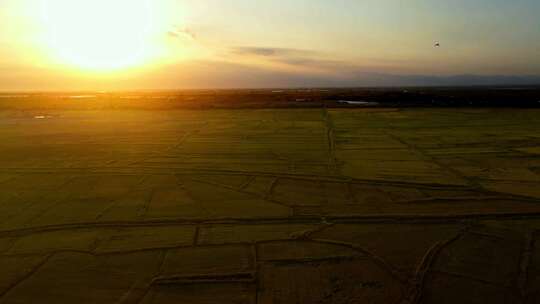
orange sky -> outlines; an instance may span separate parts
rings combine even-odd
[[[428,0],[344,0],[326,1],[322,0],[258,1],[236,0],[227,1],[211,0],[3,0],[0,5],[0,90],[100,90],[252,87],[393,85],[421,80],[427,84],[445,80],[451,75],[471,74],[482,75],[484,81],[501,81],[502,74],[520,76],[521,81],[536,81],[531,75],[540,75],[540,19],[535,15],[540,9],[540,2],[531,0],[506,1],[496,0],[457,1]],[[440,42],[442,47],[434,47],[435,42]]]

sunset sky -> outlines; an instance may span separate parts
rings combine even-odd
[[[99,90],[268,87],[391,85],[455,83],[472,79],[480,83],[510,81],[529,83],[540,80],[540,1],[532,0],[282,0],[0,0],[0,90]],[[441,47],[433,46],[440,41]]]

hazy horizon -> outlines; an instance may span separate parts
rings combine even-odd
[[[258,85],[235,86],[232,80],[230,85],[214,86],[197,85],[189,86],[165,87],[156,87],[133,86],[128,83],[125,87],[119,87],[118,82],[114,82],[104,86],[95,86],[89,85],[85,87],[81,87],[73,86],[69,88],[63,87],[56,87],[48,85],[40,87],[0,88],[0,94],[7,94],[12,93],[21,94],[30,93],[77,93],[81,92],[100,93],[147,92],[189,91],[222,90],[263,90],[282,89],[286,90],[311,89],[339,89],[400,88],[439,88],[500,87],[512,86],[523,87],[535,87],[540,86],[540,76],[533,75],[529,76],[507,76],[503,75],[495,76],[467,75],[457,75],[445,77],[421,75],[417,76],[413,75],[398,76],[396,75],[383,75],[388,77],[389,81],[385,82],[380,82],[380,77],[372,80],[346,83],[341,82],[336,84],[330,80],[326,81],[301,83],[302,79],[297,83],[290,81],[283,85]],[[394,80],[397,79],[402,79],[401,83]]]

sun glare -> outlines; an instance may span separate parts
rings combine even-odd
[[[159,7],[155,7],[157,1],[147,0],[42,0],[42,7],[43,21],[42,28],[46,34],[46,44],[55,60],[60,63],[83,69],[98,71],[108,71],[143,65],[148,63],[156,57],[157,51],[154,39],[159,27]]]

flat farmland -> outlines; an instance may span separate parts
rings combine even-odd
[[[78,303],[258,303],[538,303],[540,299],[540,109],[424,109],[420,108],[314,109],[99,110],[5,110],[0,112],[0,303]]]

